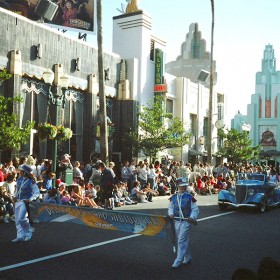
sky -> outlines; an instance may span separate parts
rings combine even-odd
[[[273,46],[276,59],[276,67],[277,71],[277,56],[280,60],[280,34],[279,30],[280,24],[280,0],[214,0],[215,10],[215,16],[213,59],[216,61],[217,83],[215,90],[225,94],[226,98],[226,104],[225,121],[228,125],[230,121],[239,110],[241,114],[247,115],[247,107],[255,90],[255,76],[258,71],[261,71],[261,64],[264,50],[266,45],[270,44]],[[210,0],[138,0],[138,7],[151,16],[152,20],[152,34],[166,41],[166,62],[174,60],[180,55],[181,45],[185,40],[186,35],[189,31],[189,27],[191,23],[197,22],[200,30],[202,34],[202,38],[206,40],[206,50],[210,52],[211,44],[211,27],[212,17]],[[121,14],[117,9],[121,9],[122,4],[127,4],[126,0],[102,0],[103,34],[103,50],[111,51],[112,47],[112,29],[113,23],[112,18]],[[97,35],[88,35],[87,42],[97,46]]]

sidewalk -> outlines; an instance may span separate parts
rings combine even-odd
[[[167,199],[171,196],[167,195],[165,196],[161,196],[153,197],[153,202],[143,203],[139,203],[135,205],[127,205],[119,207],[115,207],[114,210],[121,211],[128,211],[139,210],[144,209],[142,210],[155,209],[166,209],[166,212],[168,206],[169,200]],[[207,196],[197,195],[196,197],[198,206],[202,205],[204,206],[217,205],[217,194],[212,194],[214,195],[205,195]]]

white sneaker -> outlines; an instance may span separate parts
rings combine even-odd
[[[142,200],[141,203],[148,203],[148,201],[146,200]]]
[[[176,269],[177,268],[183,263],[175,260],[172,266],[172,268]]]
[[[191,263],[191,258],[189,259],[184,258],[183,263],[183,264],[187,265]]]
[[[9,223],[8,217],[6,217],[3,219],[4,223]]]
[[[32,237],[32,232],[31,232],[27,234],[26,235],[24,239],[24,241],[29,241]]]
[[[15,243],[16,242],[26,241],[25,240],[24,238],[15,238],[17,239],[14,239],[11,241]]]

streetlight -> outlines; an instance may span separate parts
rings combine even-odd
[[[209,107],[208,126],[208,134],[207,153],[207,160],[211,165],[212,157],[212,140],[211,142],[212,136],[212,122],[213,102],[213,55],[214,35],[214,0],[210,0],[211,2],[212,21],[211,26],[211,43],[210,62],[210,82],[209,101]]]
[[[69,77],[65,74],[64,74],[60,76],[58,84],[53,85],[54,77],[54,73],[51,69],[47,69],[43,74],[43,79],[47,86],[48,94],[48,105],[50,106],[51,102],[55,107],[55,126],[58,126],[58,107],[62,106],[63,110],[65,107],[65,92],[69,85]],[[54,140],[53,155],[53,171],[56,175],[57,159],[57,139],[55,136]],[[52,88],[52,84],[53,86],[53,91]],[[55,185],[55,180],[54,183]]]
[[[244,122],[241,127],[243,131],[247,131],[249,133],[251,129],[251,125]]]

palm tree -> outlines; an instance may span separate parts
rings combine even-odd
[[[98,62],[99,84],[99,88],[100,110],[100,146],[101,160],[106,163],[110,162],[109,161],[108,152],[108,136],[106,116],[107,116],[106,109],[106,101],[105,88],[104,77],[103,54],[103,46],[102,23],[102,0],[97,0],[97,26],[98,26],[97,30],[98,52]]]
[[[210,63],[210,82],[209,101],[208,121],[208,136],[207,155],[207,160],[210,164],[212,160],[212,125],[213,105],[213,51],[214,39],[213,41],[214,33],[214,0],[210,0],[211,2],[212,19],[211,32],[211,44]]]

